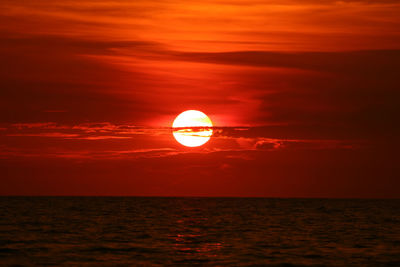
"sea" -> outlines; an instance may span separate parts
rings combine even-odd
[[[400,200],[330,199],[227,198],[164,197],[0,197],[0,266],[7,266],[279,266],[400,266]]]

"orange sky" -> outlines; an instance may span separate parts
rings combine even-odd
[[[399,111],[400,23],[400,4],[395,1],[192,1],[51,1],[47,0],[27,1],[4,0],[0,12],[0,168],[2,173],[0,191],[1,195],[170,195],[308,197],[393,197],[399,195],[398,124]],[[174,140],[169,129],[175,116],[186,109],[198,109],[208,114],[216,127],[214,136],[206,145],[196,149],[184,148]]]

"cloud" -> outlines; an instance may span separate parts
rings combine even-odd
[[[356,75],[366,75],[379,73],[381,75],[387,75],[392,78],[395,74],[395,70],[399,67],[400,50],[365,50],[361,51],[322,52],[285,52],[263,51],[242,51],[215,53],[216,52],[202,53],[179,53],[176,58],[183,60],[221,64],[232,65],[241,65],[257,67],[268,67],[291,68],[315,71],[319,72],[338,73]]]
[[[20,137],[50,137],[61,138],[66,139],[79,138],[79,135],[75,134],[69,134],[63,133],[53,132],[51,133],[21,133],[7,134],[7,136]]]
[[[20,123],[9,125],[0,135],[0,142],[4,144],[1,154],[2,158],[23,158],[27,157],[50,158],[65,158],[81,160],[124,159],[171,157],[183,154],[216,154],[225,153],[224,157],[250,160],[254,157],[254,153],[286,150],[290,151],[299,150],[325,150],[348,149],[361,149],[375,144],[362,140],[302,139],[276,138],[271,137],[267,127],[214,127],[214,134],[205,146],[193,149],[189,149],[180,145],[172,138],[172,128],[140,127],[128,124],[114,124],[109,122],[95,123],[86,123],[75,125],[67,125],[50,122],[43,123]]]
[[[112,139],[128,139],[135,135],[157,135],[170,133],[171,129],[163,127],[159,128],[138,126],[127,124],[114,124],[109,122],[85,123],[75,125],[61,124],[53,122],[46,122],[44,123],[20,123],[10,124],[8,128],[3,128],[7,131],[6,135],[11,136],[31,136],[56,137],[72,139],[85,139],[89,140]]]
[[[198,108],[217,118],[220,125],[291,125],[291,130],[296,129],[300,135],[321,133],[320,139],[333,130],[334,138],[348,138],[372,136],[379,137],[399,130],[395,121],[400,114],[397,103],[399,82],[396,71],[400,66],[400,50],[328,51],[323,52],[273,51],[190,52],[175,50],[170,46],[156,41],[91,39],[78,36],[63,36],[51,34],[7,33],[0,45],[2,59],[0,65],[1,81],[0,122],[29,122],[52,121],[63,123],[77,123],[88,121],[132,122],[139,125],[166,126],[175,115],[185,109]],[[45,112],[51,110],[67,112]]]

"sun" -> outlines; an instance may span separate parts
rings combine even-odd
[[[172,126],[173,128],[173,135],[176,140],[181,144],[188,147],[197,147],[202,145],[208,142],[213,132],[212,128],[213,124],[209,117],[201,111],[193,110],[187,110],[178,115],[174,121]]]

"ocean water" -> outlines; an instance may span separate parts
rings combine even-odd
[[[171,198],[119,197],[0,197],[0,265],[66,265],[89,266],[93,265],[170,266],[192,265],[201,266],[383,266],[400,266],[400,200],[352,200],[296,199],[230,198]]]

